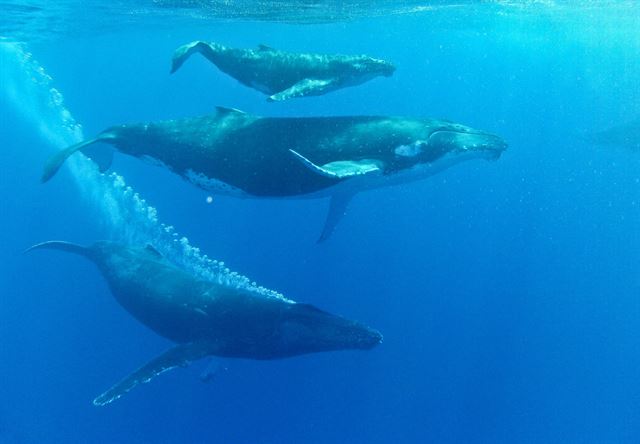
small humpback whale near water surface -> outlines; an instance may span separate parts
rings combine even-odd
[[[382,342],[380,333],[357,322],[325,312],[311,305],[294,302],[273,291],[247,283],[219,283],[197,278],[172,263],[151,246],[136,248],[104,240],[87,247],[59,241],[50,241],[35,245],[27,250],[40,249],[54,249],[78,254],[94,262],[101,271],[117,301],[135,318],[158,334],[176,343],[174,347],[139,368],[95,399],[94,405],[105,405],[116,400],[137,386],[168,370],[211,355],[225,357],[267,360],[318,352],[352,349],[368,350]]]
[[[188,57],[195,53],[200,53],[221,70],[244,85],[268,95],[268,101],[281,101],[299,97],[316,96],[347,87],[359,85],[379,76],[391,76],[396,69],[391,63],[364,55],[337,55],[285,52],[261,45],[256,49],[245,49],[229,48],[217,43],[200,41],[195,41],[178,48],[174,53],[171,72],[176,72]]]
[[[632,149],[640,149],[640,118],[636,119],[636,120],[612,127],[599,132],[592,133],[586,136],[587,140],[598,145],[615,146]]]
[[[232,109],[218,107],[217,112],[211,115],[153,123],[124,125],[108,128],[95,138],[81,142],[55,154],[47,161],[42,178],[43,182],[49,180],[71,154],[79,150],[92,157],[85,149],[100,141],[114,146],[121,152],[162,165],[199,187],[212,192],[240,197],[289,198],[331,197],[329,212],[319,242],[327,239],[343,215],[352,196],[360,191],[424,179],[462,161],[479,158],[498,159],[507,146],[503,139],[495,135],[452,122],[425,118],[357,116],[292,118],[269,118],[256,116]],[[102,172],[110,166],[110,156],[96,156]],[[99,147],[90,147],[94,151]]]

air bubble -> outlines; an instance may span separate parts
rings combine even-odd
[[[99,174],[93,162],[82,156],[72,156],[68,162],[77,184],[89,202],[99,210],[113,240],[135,244],[150,243],[175,264],[200,278],[259,294],[266,297],[275,297],[287,301],[282,295],[251,282],[249,278],[227,268],[223,262],[208,258],[196,247],[192,247],[186,237],[181,237],[172,225],[163,225],[158,219],[158,212],[127,184],[122,176],[112,172],[105,175]],[[18,45],[3,45],[0,50],[3,57],[13,58],[20,70],[12,81],[20,99],[15,106],[27,111],[26,114],[32,117],[46,140],[50,140],[56,151],[83,140],[82,129],[65,106],[63,95],[51,85],[52,79],[30,54]],[[206,196],[207,203],[213,203],[213,196]]]

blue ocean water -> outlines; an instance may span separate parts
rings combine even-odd
[[[637,119],[640,114],[640,8],[633,2],[372,2],[369,8],[347,2],[289,2],[220,5],[216,2],[141,2],[137,5],[65,2],[8,4],[0,26],[6,40],[0,44],[0,190],[2,214],[0,221],[0,443],[56,442],[153,443],[165,442],[304,443],[471,442],[485,443],[594,442],[636,443],[640,441],[640,339],[640,235],[640,153],[623,147],[592,145],[584,135]],[[80,127],[87,138],[114,124],[209,114],[218,104],[265,116],[400,115],[446,118],[501,135],[510,146],[497,162],[465,162],[424,181],[358,194],[329,242],[316,244],[328,203],[322,200],[242,200],[205,193],[164,170],[117,154],[112,170],[124,179],[98,175],[79,158],[47,185],[38,181],[48,155],[79,139]],[[201,382],[207,360],[162,375],[107,407],[93,407],[91,399],[171,345],[133,319],[114,300],[95,266],[79,257],[48,252],[22,255],[24,248],[43,240],[62,239],[84,244],[108,237],[157,241],[187,268],[211,267],[193,248],[264,286],[292,298],[365,323],[381,331],[385,341],[373,350],[322,353],[275,361],[223,360],[212,382]],[[272,104],[196,56],[170,76],[170,56],[176,47],[197,38],[244,48],[264,44],[289,51],[368,54],[395,62],[395,75],[317,97]],[[172,249],[164,223],[189,239]],[[119,187],[122,179],[134,192]]]

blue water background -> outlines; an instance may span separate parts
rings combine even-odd
[[[372,351],[324,353],[271,362],[224,360],[225,370],[207,385],[197,378],[207,362],[164,374],[104,409],[89,402],[109,386],[171,345],[141,325],[117,305],[94,266],[81,258],[54,252],[20,253],[31,244],[54,238],[87,244],[106,235],[65,169],[48,185],[38,184],[42,165],[51,150],[30,121],[17,114],[9,101],[0,102],[0,194],[2,202],[0,265],[0,442],[231,442],[235,443],[540,442],[640,442],[640,273],[640,153],[618,148],[595,147],[583,141],[582,134],[629,120],[640,114],[640,32],[627,25],[634,10],[600,15],[578,11],[570,16],[468,16],[456,9],[447,20],[431,23],[428,14],[302,26],[262,23],[231,22],[192,27],[127,29],[121,33],[47,38],[28,46],[64,95],[66,105],[90,136],[113,124],[206,114],[218,104],[268,116],[360,114],[416,115],[446,118],[503,135],[511,147],[497,162],[475,161],[462,164],[426,181],[359,194],[328,243],[315,245],[328,204],[321,200],[296,201],[238,200],[215,195],[207,205],[206,194],[165,171],[118,154],[112,168],[198,247],[264,286],[281,291],[287,296],[366,323],[384,333],[384,343]],[[170,77],[170,55],[176,46],[197,38],[235,46],[252,47],[260,43],[287,50],[368,54],[396,62],[397,74],[321,97],[272,104],[196,56]]]

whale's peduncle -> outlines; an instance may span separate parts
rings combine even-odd
[[[195,41],[181,46],[175,50],[172,59],[172,67],[170,73],[175,73],[190,56],[195,53],[199,53],[215,64],[215,57],[218,53],[226,48],[222,45],[212,42]]]
[[[54,154],[47,160],[41,178],[41,182],[44,183],[50,180],[57,172],[64,163],[68,157],[75,153],[84,149],[98,142],[108,142],[116,137],[114,137],[108,134],[103,134],[95,138],[80,142]],[[103,159],[98,159],[97,157],[94,159],[98,164],[100,172],[103,172],[107,170],[111,164],[112,152],[111,152]],[[92,158],[96,156],[88,156]]]

